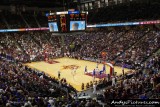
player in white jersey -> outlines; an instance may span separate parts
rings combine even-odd
[[[77,68],[75,66],[72,70],[71,74],[73,75],[73,80],[76,73]]]

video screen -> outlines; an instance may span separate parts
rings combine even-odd
[[[48,23],[50,32],[58,32],[58,27],[57,22],[50,22],[52,23]]]
[[[70,21],[70,31],[74,31],[85,30],[86,25],[85,21]]]

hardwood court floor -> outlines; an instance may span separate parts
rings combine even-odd
[[[91,81],[93,81],[93,77],[89,76],[84,74],[85,66],[87,66],[87,70],[90,72],[91,72],[96,68],[97,64],[98,63],[82,60],[78,60],[70,58],[67,58],[66,57],[62,58],[55,59],[53,60],[58,62],[59,63],[50,64],[44,61],[28,63],[24,64],[28,66],[31,68],[37,69],[44,72],[52,77],[58,78],[58,71],[62,72],[61,73],[61,78],[66,78],[67,82],[73,86],[73,87],[77,89],[77,91],[81,91],[81,86],[83,82],[85,84]],[[114,69],[115,72],[117,72],[117,75],[122,74],[122,68],[120,67],[115,66]],[[73,72],[72,68],[74,67],[78,67],[77,71],[76,69],[76,73],[73,77]],[[99,70],[102,70],[103,66],[103,64],[99,64],[98,66]],[[109,67],[107,64],[106,69],[108,75],[109,72]],[[128,69],[124,69],[125,72],[129,70]],[[99,80],[97,77],[96,80]]]

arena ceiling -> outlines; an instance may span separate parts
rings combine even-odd
[[[73,4],[72,0],[1,0],[1,3],[0,4],[3,5],[23,5],[30,6],[45,7],[63,7],[64,5],[62,4],[65,4],[65,6],[71,6],[72,2]]]

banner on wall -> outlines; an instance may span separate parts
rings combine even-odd
[[[128,26],[143,25],[149,25],[156,24],[160,24],[160,20],[156,20],[152,21],[146,21],[136,22],[132,22],[118,23],[114,23],[102,24],[88,25],[86,26],[89,28],[94,28],[105,27],[109,27],[124,26]],[[13,29],[0,29],[0,33],[5,32],[13,32],[28,31],[38,31],[49,30],[49,27],[43,27],[41,28],[27,28]]]

